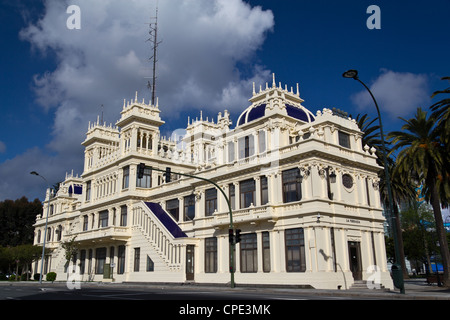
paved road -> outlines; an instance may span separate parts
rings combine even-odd
[[[346,297],[318,296],[317,295],[301,293],[297,294],[260,290],[255,289],[241,290],[235,290],[228,288],[222,288],[218,290],[214,288],[197,288],[161,287],[157,286],[138,288],[90,285],[82,285],[80,290],[70,289],[63,285],[49,285],[44,283],[41,285],[34,283],[29,285],[24,284],[18,285],[4,285],[0,286],[0,300],[117,300],[175,300],[179,301],[188,300],[290,300],[337,300],[350,299]],[[373,299],[370,296],[365,299]]]

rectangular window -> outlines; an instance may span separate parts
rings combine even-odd
[[[140,262],[140,248],[134,248],[134,272],[139,272]]]
[[[266,176],[262,176],[260,179],[261,187],[261,205],[264,205],[268,203],[268,181]]]
[[[350,135],[341,131],[338,131],[339,145],[346,148],[350,148]]]
[[[239,139],[238,141],[239,153],[239,159],[242,159],[247,158],[254,155],[255,151],[254,135],[250,135]]]
[[[86,201],[90,201],[91,197],[91,181],[87,181],[86,184]]]
[[[287,203],[301,200],[302,195],[301,192],[301,181],[302,177],[300,175],[300,171],[297,167],[293,169],[287,170],[282,172],[282,177],[283,199],[284,203]]]
[[[228,162],[233,162],[235,159],[235,143],[231,141],[229,142],[228,143]]]
[[[192,195],[184,197],[184,220],[187,221],[194,220],[195,216],[195,195]]]
[[[106,259],[106,249],[105,247],[103,248],[97,248],[96,251],[95,255],[96,263],[96,274],[103,274],[104,272],[104,266]]]
[[[108,214],[109,214],[107,210],[103,211],[102,210],[99,214],[98,228],[103,228],[108,226]]]
[[[217,189],[213,188],[205,191],[205,215],[207,216],[211,216],[217,209]]]
[[[232,210],[235,210],[235,186],[232,182],[232,184],[229,184],[229,199]]]
[[[80,274],[84,274],[85,272],[85,270],[86,250],[81,250],[80,253]]]
[[[266,147],[265,132],[264,130],[260,130],[258,133],[259,153],[264,153],[266,151]]]
[[[211,238],[206,238],[205,241],[205,272],[208,273],[216,273],[217,271],[217,240],[216,236]]]
[[[126,248],[125,245],[119,245],[118,248],[118,256],[117,273],[120,274],[124,274],[125,268],[125,252]]]
[[[286,268],[287,272],[306,272],[305,252],[304,237],[304,232],[303,228],[297,228],[295,229],[289,229],[285,230],[285,239],[286,261]]]
[[[89,216],[85,215],[83,217],[83,231],[87,231],[88,229],[88,217]]]
[[[177,222],[179,219],[179,200],[177,199],[173,199],[166,202],[166,207],[167,213],[168,211]]]
[[[152,259],[147,255],[147,259],[146,270],[148,272],[153,272],[154,270],[154,263]]]
[[[127,206],[125,205],[123,206],[121,206],[121,211],[120,222],[120,226],[127,226]]]
[[[123,174],[122,185],[122,189],[126,189],[129,188],[129,180],[130,168],[131,167],[127,166],[123,168]]]
[[[247,234],[241,235],[240,249],[241,271],[243,273],[248,273],[257,272],[257,237],[256,233]]]
[[[140,180],[137,175],[136,177],[136,187],[141,188],[151,188],[151,167],[145,167],[144,170],[144,174],[142,178]]]
[[[245,181],[240,182],[240,207],[243,208],[247,208],[251,206],[249,205],[255,204],[255,194],[256,190],[255,185],[255,181],[254,179],[250,179]]]
[[[270,239],[269,232],[262,232],[262,244],[263,264],[263,272],[270,272],[271,270],[270,257]]]

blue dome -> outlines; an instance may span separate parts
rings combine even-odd
[[[246,109],[240,116],[237,122],[237,126],[243,125],[261,118],[265,116],[267,104],[261,104],[253,107],[253,105]],[[313,114],[308,110],[302,106],[298,107],[293,105],[285,104],[287,115],[300,121],[307,123],[313,122],[315,119]]]

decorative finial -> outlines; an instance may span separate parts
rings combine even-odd
[[[255,88],[255,82],[253,82],[253,95],[257,94],[256,93]]]
[[[275,74],[274,72],[273,75],[273,82],[272,87],[275,88],[276,87]]]
[[[299,85],[297,82],[297,91],[296,93],[299,97]]]
[[[136,90],[135,97],[135,103],[137,103],[137,97],[138,93]]]

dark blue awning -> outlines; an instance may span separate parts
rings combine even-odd
[[[174,237],[174,238],[178,238],[187,237],[187,236],[181,229],[178,225],[158,203],[146,202],[145,203],[146,205],[161,222],[166,228]]]

